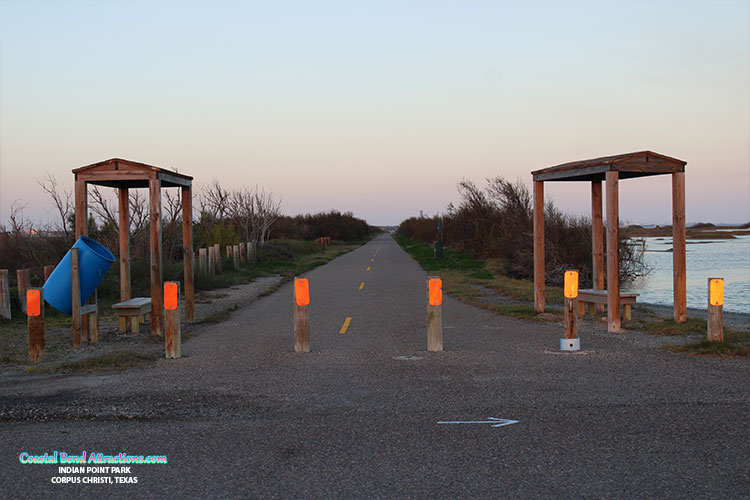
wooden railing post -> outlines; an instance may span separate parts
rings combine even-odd
[[[74,247],[70,249],[71,259],[71,297],[72,311],[73,333],[73,347],[80,347],[81,343],[81,332],[82,328],[81,313],[80,269],[79,268],[79,249]]]
[[[26,293],[30,286],[30,269],[17,269],[17,283],[19,302],[23,313],[26,314]]]
[[[723,342],[724,338],[723,333],[723,313],[724,291],[724,280],[721,278],[708,278],[708,311],[707,334],[707,340],[714,342]]]
[[[7,269],[0,269],[0,317],[7,319],[11,319],[10,293],[9,280],[9,273]]]
[[[29,361],[34,363],[42,361],[44,355],[45,345],[44,305],[44,292],[42,288],[32,288],[27,291],[27,319],[28,347]]]
[[[428,295],[427,316],[427,350],[430,352],[439,352],[443,351],[442,311],[442,280],[438,277],[428,277],[427,282]]]
[[[165,356],[169,359],[175,359],[181,357],[181,327],[179,301],[179,282],[164,282],[164,289],[165,329]]]
[[[306,353],[310,351],[309,336],[308,306],[310,301],[308,280],[295,277],[294,282],[294,307],[293,311],[294,327],[294,342],[295,352],[300,353]]]

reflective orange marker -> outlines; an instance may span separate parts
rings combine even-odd
[[[433,306],[438,306],[442,304],[442,280],[439,278],[430,278],[428,287],[429,293],[429,304]]]
[[[28,289],[27,292],[27,315],[31,317],[36,317],[41,315],[41,305],[40,294],[39,290],[33,289]]]
[[[577,271],[570,270],[565,272],[564,279],[564,296],[567,298],[575,298],[578,296],[579,276]]]
[[[709,301],[710,305],[715,306],[719,306],[723,305],[724,299],[724,280],[721,278],[711,278],[710,281],[710,286]]]
[[[304,306],[309,305],[310,301],[309,290],[309,284],[307,279],[301,278],[295,279],[295,292],[296,304],[299,306]]]
[[[164,308],[167,310],[174,310],[178,309],[178,287],[176,283],[168,282],[164,284]]]

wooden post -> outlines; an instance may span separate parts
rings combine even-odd
[[[220,245],[218,243],[214,245],[215,251],[214,255],[215,257],[215,264],[216,274],[221,274],[222,272],[222,258],[220,249]]]
[[[216,273],[216,247],[211,245],[208,249],[208,276],[211,278],[215,277]]]
[[[239,246],[239,258],[241,266],[246,264],[246,258],[245,243],[240,241]]]
[[[87,186],[85,181],[79,180],[76,175],[74,191],[75,203],[75,236],[76,240],[83,235],[87,235]]]
[[[252,263],[258,262],[257,261],[257,242],[251,240],[250,245],[250,252],[251,256],[250,259]]]
[[[33,288],[28,290],[27,302],[28,306],[27,313],[28,353],[30,362],[41,362],[44,356],[45,344],[44,303],[43,288]]]
[[[442,313],[442,282],[440,278],[436,277],[428,277],[427,282],[428,301],[427,308],[427,350],[430,352],[439,352],[443,351]]]
[[[12,319],[11,315],[9,283],[9,273],[7,269],[0,269],[0,317],[7,319]]]
[[[184,286],[185,314],[186,322],[190,324],[195,323],[195,303],[194,280],[194,259],[192,235],[192,200],[191,187],[181,187],[182,201],[183,231]]]
[[[89,342],[93,344],[98,342],[98,309],[95,309],[85,315],[86,320],[85,325],[87,326],[89,338]],[[98,300],[98,290],[95,289],[93,299],[90,303],[97,304]]]
[[[534,214],[533,218],[534,262],[534,306],[536,313],[543,313],[545,310],[545,277],[544,234],[544,183],[541,181],[534,181]]]
[[[162,267],[161,244],[161,199],[160,194],[161,182],[155,175],[149,179],[150,234],[151,296],[151,337],[162,336],[162,320],[163,316],[162,297]]]
[[[239,247],[238,245],[234,245],[230,248],[232,248],[232,256],[233,266],[235,270],[238,270],[240,266],[239,253]]]
[[[714,342],[724,342],[723,329],[723,279],[717,278],[708,278],[708,311],[707,334],[707,340]],[[712,286],[712,281],[720,281],[720,291],[716,289],[716,285]]]
[[[80,280],[79,257],[79,248],[71,248],[71,293],[72,311],[73,333],[73,347],[80,347],[81,343],[81,332],[82,328],[81,315],[81,301]]]
[[[566,298],[564,299],[565,303],[565,339],[572,339],[577,338],[577,315],[575,310],[576,308],[577,298]]]
[[[199,271],[201,275],[206,276],[207,274],[207,249],[203,248],[200,248],[198,253],[199,257],[198,262],[199,260]]]
[[[181,357],[181,329],[179,299],[179,282],[165,282],[164,287],[165,328],[165,355],[167,359],[175,359]]]
[[[619,196],[618,191],[619,175],[618,171],[607,171],[606,176],[606,200],[607,230],[607,293],[608,298],[607,311],[609,332],[621,332],[620,305],[619,255]]]
[[[120,274],[120,301],[125,301],[131,299],[131,284],[130,263],[129,240],[130,236],[129,231],[129,204],[128,200],[129,192],[128,188],[118,188],[118,195],[119,225],[119,252]]]
[[[26,304],[26,293],[30,286],[30,269],[17,269],[17,284],[19,303],[21,307],[21,310],[25,315],[27,311]]]
[[[685,203],[685,176],[684,172],[672,173],[673,233],[673,288],[674,320],[677,322],[686,322],[686,254]]]
[[[604,249],[604,236],[602,203],[603,199],[602,192],[602,185],[601,181],[592,181],[591,186],[592,216],[592,251],[593,289],[603,290],[605,282]],[[604,304],[592,304],[592,308],[595,307],[597,312],[604,312]]]
[[[51,274],[54,270],[56,266],[50,265],[45,265],[43,269],[44,281],[45,284]]]
[[[308,306],[309,302],[309,290],[307,280],[298,279],[296,276],[294,280],[295,294],[293,314],[294,324],[294,345],[296,353],[306,353],[310,351],[309,338]]]

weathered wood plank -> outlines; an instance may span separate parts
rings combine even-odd
[[[30,269],[17,269],[17,287],[19,303],[23,314],[26,314],[27,310],[26,303],[27,297],[26,295],[27,291],[30,287]]]
[[[674,320],[677,322],[686,322],[686,240],[685,217],[685,173],[674,173],[672,177],[673,232],[673,294]]]
[[[183,227],[183,248],[184,270],[184,282],[185,312],[186,322],[192,324],[195,320],[195,302],[194,279],[194,260],[192,230],[192,196],[191,187],[181,187],[182,203]]]
[[[162,294],[162,263],[161,240],[161,182],[155,177],[149,180],[150,235],[150,265],[151,287],[151,337],[162,336],[163,315]]]
[[[10,293],[9,274],[8,269],[0,269],[0,317],[7,319],[11,319]]]
[[[606,173],[606,201],[607,231],[607,278],[608,306],[607,311],[609,332],[621,332],[620,305],[619,253],[619,174],[615,170]]]
[[[533,237],[534,247],[533,251],[534,255],[534,308],[537,313],[543,313],[545,310],[545,262],[544,249],[545,245],[544,238],[544,182],[535,181],[534,184],[534,194]]]

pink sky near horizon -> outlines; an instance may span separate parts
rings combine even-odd
[[[72,184],[71,169],[117,156],[194,175],[197,189],[216,178],[226,187],[259,185],[278,194],[285,215],[335,209],[349,211],[375,225],[395,225],[411,215],[443,213],[449,202],[458,202],[457,184],[463,177],[483,186],[484,179],[498,175],[531,184],[530,171],[570,161],[647,149],[686,160],[687,220],[738,223],[750,221],[750,3],[740,1],[702,2],[377,2],[214,2],[57,2],[0,0],[0,223],[6,222],[10,205],[18,198],[28,219],[44,224],[52,204],[36,183],[49,171],[68,189]],[[671,222],[671,194],[669,176],[623,181],[620,193],[622,222],[663,224]],[[586,183],[547,183],[546,193],[566,212],[589,214],[589,189]]]

